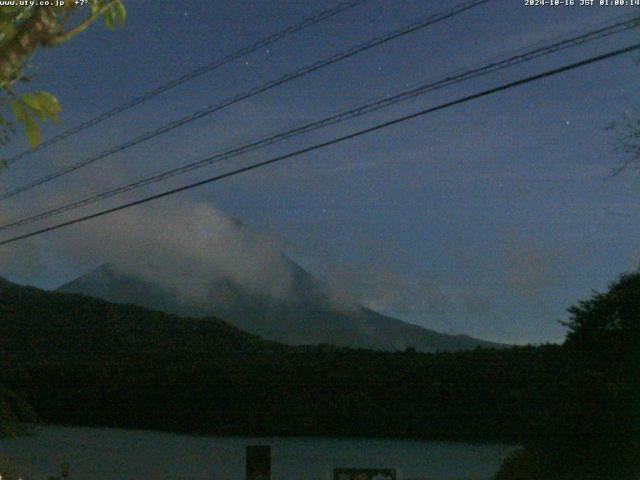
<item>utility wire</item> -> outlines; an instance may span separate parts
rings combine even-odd
[[[221,174],[183,186],[91,214],[80,217],[21,235],[0,241],[0,246],[56,230],[138,205],[146,203],[224,179],[314,151],[365,135],[414,119],[442,110],[526,84],[546,78],[635,51],[640,49],[640,43],[630,46],[547,71],[511,82],[486,90],[407,115],[403,116],[339,137],[260,162]]]
[[[4,161],[5,165],[9,166],[33,153],[44,149],[80,132],[96,125],[110,118],[126,111],[174,88],[234,61],[271,45],[293,34],[331,18],[370,0],[350,0],[339,4],[335,7],[327,9],[307,18],[276,33],[266,37],[189,72],[148,91],[110,110],[106,111],[51,138],[40,143],[36,148],[25,150]]]
[[[554,53],[634,28],[640,24],[640,16],[621,22],[561,41],[513,55],[505,59],[467,70],[461,73],[453,74],[434,82],[427,82],[393,95],[388,95],[365,104],[288,130],[197,161],[134,181],[110,190],[52,208],[43,212],[22,218],[0,226],[0,231],[28,224],[103,200],[207,166],[277,143],[286,139],[364,115],[435,90],[498,71]]]
[[[458,5],[444,12],[433,15],[422,21],[410,25],[373,39],[327,58],[316,62],[293,72],[249,90],[226,99],[219,103],[210,106],[144,134],[125,143],[65,167],[57,171],[10,191],[0,194],[0,202],[82,168],[99,160],[159,136],[237,103],[281,85],[289,82],[385,43],[412,33],[486,3],[491,0],[472,0]]]

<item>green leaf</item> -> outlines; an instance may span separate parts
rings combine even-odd
[[[113,5],[102,14],[106,26],[111,30],[115,30],[116,26],[122,27],[124,25],[126,18],[126,9],[124,5],[121,0],[117,0]]]
[[[49,112],[59,114],[62,110],[60,104],[55,96],[47,92],[41,91],[43,92],[38,92],[38,96],[43,107]]]
[[[59,114],[62,110],[62,109],[56,97],[48,92],[41,91],[34,94],[37,96],[38,102],[42,109],[47,115],[50,118],[55,122],[59,122]]]
[[[26,94],[21,97],[21,99],[32,112],[43,122],[47,120],[48,116],[46,111],[41,104],[39,96],[36,92],[31,94]]]
[[[124,23],[127,19],[127,10],[124,6],[124,2],[123,4],[120,0],[118,0],[118,3],[116,3],[116,17],[120,23],[121,28],[123,25],[124,27]]]
[[[115,13],[115,17],[118,23],[121,27],[123,26],[126,20],[126,9],[122,1],[118,0],[115,4],[113,8]]]
[[[35,93],[31,93],[29,94],[24,94],[21,98],[21,99],[30,109],[35,110],[40,110],[41,108],[38,97],[39,96]]]
[[[109,8],[103,15],[106,27],[111,30],[115,30],[115,17],[114,13],[113,8]]]
[[[21,100],[16,100],[12,102],[12,108],[17,121],[24,124],[26,137],[31,147],[34,148],[41,142],[41,134],[40,129],[34,117],[30,114],[25,105]]]
[[[41,140],[41,132],[39,127],[36,121],[30,115],[25,118],[25,132],[29,143],[32,148],[36,147],[40,144]]]
[[[26,106],[30,111],[36,115],[41,122],[44,122],[51,119],[55,122],[59,122],[59,114],[62,110],[56,97],[47,92],[40,91],[23,95],[20,100],[23,102],[23,107]]]

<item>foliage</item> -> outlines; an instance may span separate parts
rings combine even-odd
[[[637,367],[638,353],[640,353],[640,272],[621,275],[618,281],[611,285],[606,293],[594,293],[590,299],[581,302],[569,309],[570,320],[564,324],[570,329],[565,343],[576,355],[579,360],[590,367],[598,370],[622,373],[633,367]]]
[[[42,91],[23,95],[12,102],[12,107],[15,119],[20,123],[24,125],[26,136],[31,147],[34,148],[40,144],[41,140],[41,133],[36,119],[42,122],[49,120],[59,123],[59,115],[61,109],[57,99],[49,93]]]
[[[580,302],[569,309],[570,319],[565,324],[569,329],[564,346],[568,370],[568,374],[562,383],[562,391],[557,402],[546,410],[539,433],[528,439],[526,449],[506,461],[496,480],[516,480],[522,478],[632,480],[640,477],[640,273],[623,274],[605,293],[594,293],[591,298]]]
[[[67,42],[86,29],[99,18],[103,19],[106,26],[111,29],[124,24],[126,17],[126,10],[121,0],[87,0],[87,2],[68,1],[62,6],[4,6],[0,8],[0,145],[9,143],[15,132],[15,124],[23,125],[29,144],[34,149],[41,141],[40,124],[49,120],[57,121],[61,109],[56,98],[48,92],[34,92],[21,95],[15,93],[14,89],[19,83],[31,80],[26,75],[29,59],[39,47],[55,47]]]

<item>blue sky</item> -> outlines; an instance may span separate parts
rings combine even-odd
[[[640,187],[637,176],[627,174],[607,180],[608,173],[623,159],[614,149],[616,136],[606,126],[637,108],[638,56],[628,55],[462,105],[364,137],[160,201],[157,207],[184,208],[186,218],[193,202],[204,203],[258,230],[280,238],[289,254],[322,277],[356,288],[366,304],[418,324],[492,339],[524,343],[562,340],[565,308],[638,266],[640,251]],[[122,184],[127,180],[172,167],[411,85],[500,57],[533,44],[560,38],[640,10],[629,7],[527,7],[517,0],[494,0],[488,4],[275,89],[4,203],[3,220]],[[64,107],[63,127],[47,127],[46,134],[55,134],[179,75],[330,6],[335,1],[188,1],[164,2],[129,1],[126,28],[112,33],[100,25],[61,48],[42,51],[32,60],[36,82],[26,89],[44,88],[56,94]],[[2,175],[3,188],[11,188],[196,110],[370,38],[453,6],[449,1],[375,0],[187,84],[79,135],[21,161]],[[105,203],[111,205],[301,147],[533,73],[639,41],[637,30],[445,89],[351,122],[294,139],[225,164],[207,168]],[[118,216],[92,226],[78,226],[3,248],[1,273],[16,281],[52,288],[96,266],[112,240],[109,226],[118,221]],[[25,147],[21,139],[6,151],[7,156]],[[95,241],[76,246],[75,240],[90,234]],[[127,220],[149,212],[131,209]]]

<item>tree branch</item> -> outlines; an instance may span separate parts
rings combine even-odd
[[[103,14],[110,8],[114,6],[117,0],[111,0],[75,27],[67,32],[57,35],[46,40],[45,45],[49,47],[54,47],[66,42],[84,31]]]

